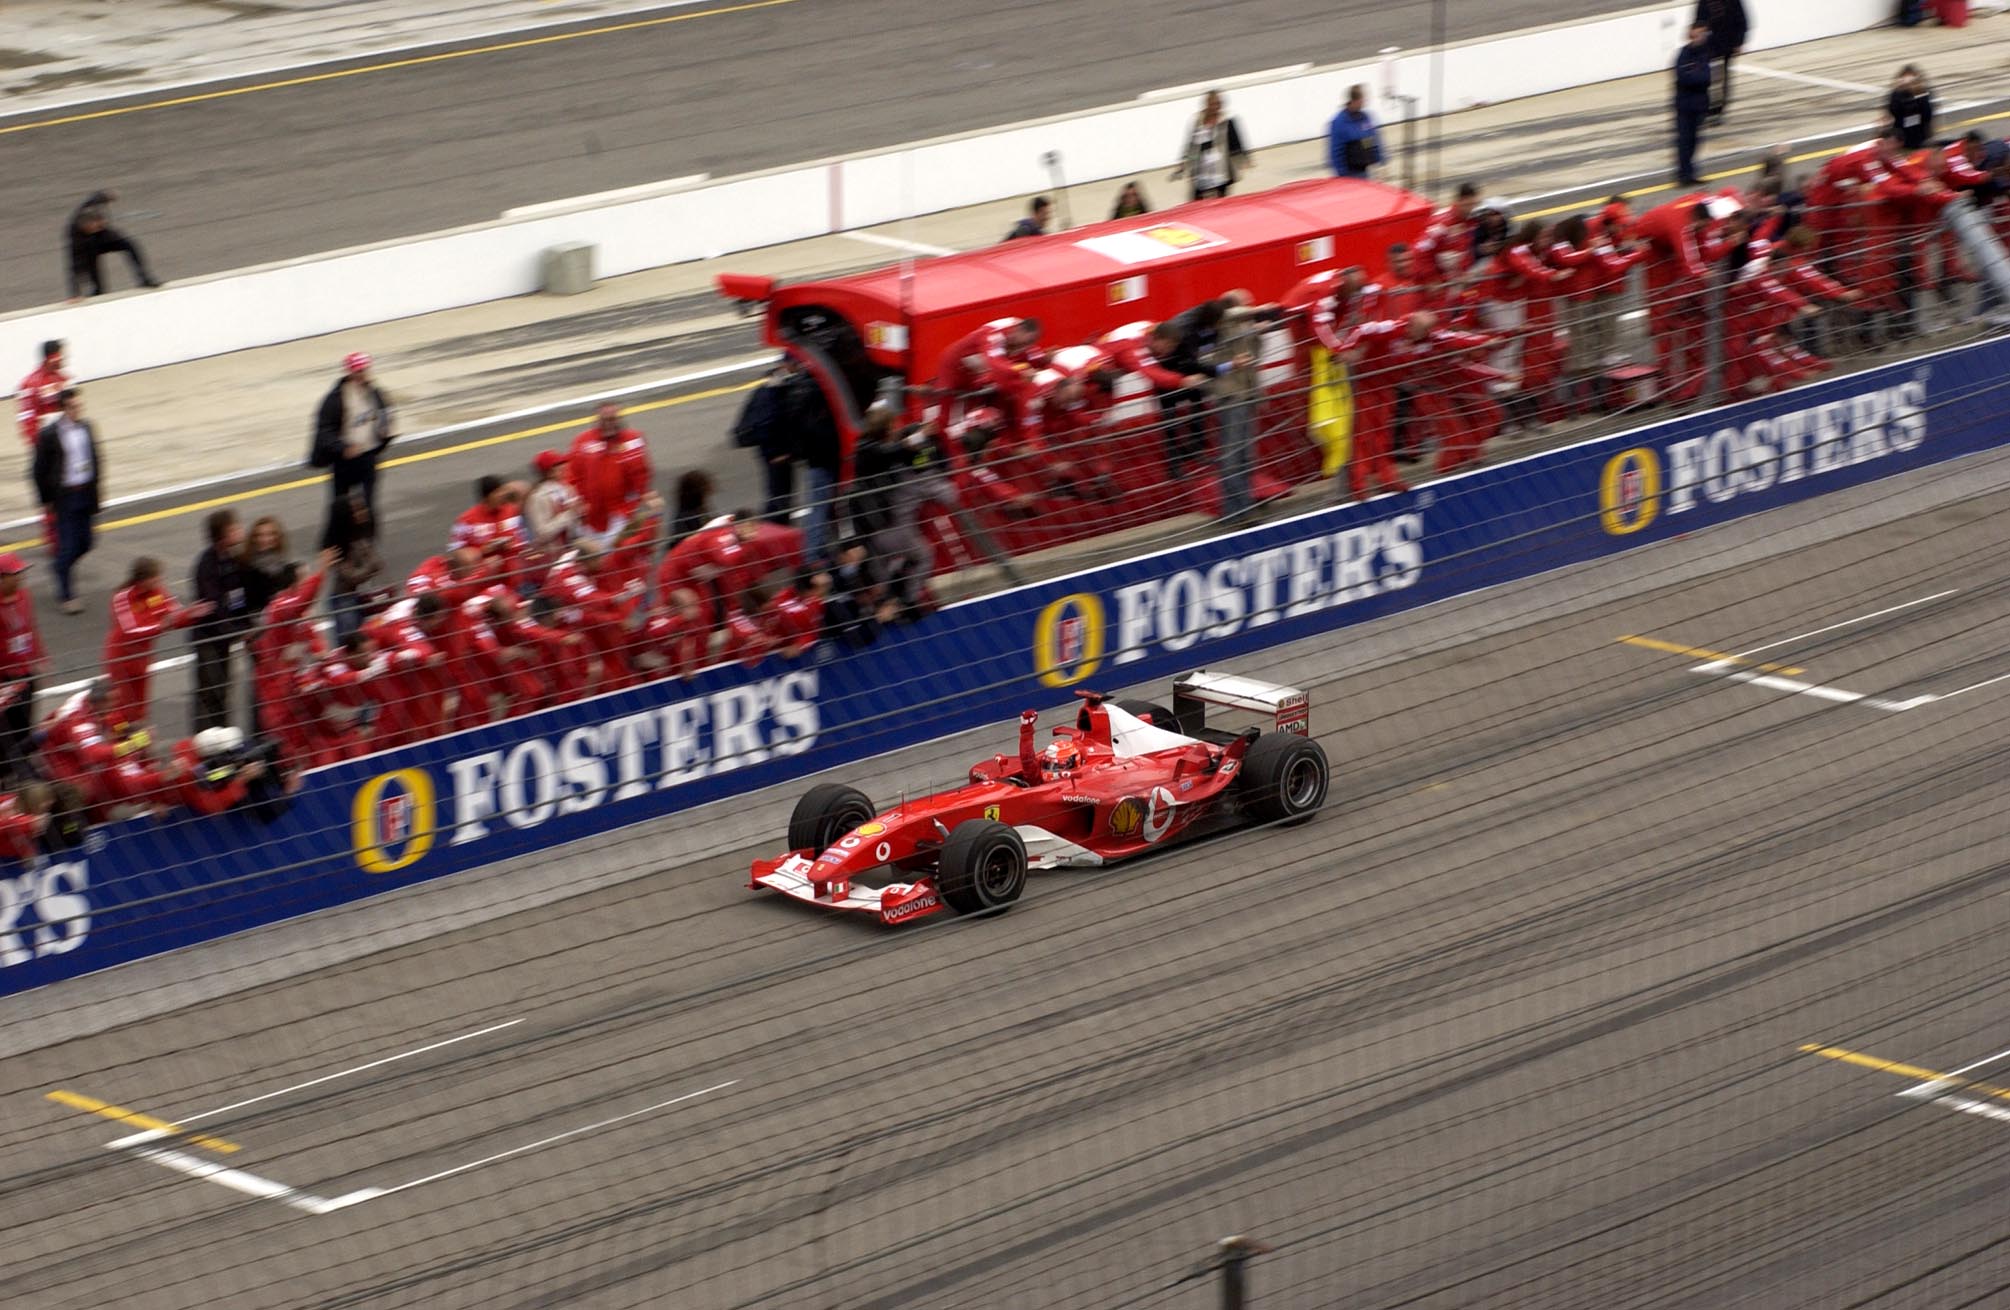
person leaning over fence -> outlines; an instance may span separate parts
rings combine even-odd
[[[0,774],[11,782],[33,775],[31,729],[38,674],[47,670],[49,660],[35,617],[31,594],[23,582],[29,564],[18,553],[0,553]]]

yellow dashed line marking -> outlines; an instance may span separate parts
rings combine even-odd
[[[46,1092],[46,1099],[65,1106],[131,1125],[142,1130],[155,1131],[184,1137],[192,1144],[224,1154],[234,1153],[242,1149],[239,1145],[225,1140],[199,1135],[190,1135],[187,1130],[171,1122],[105,1102],[96,1098],[62,1089]]]

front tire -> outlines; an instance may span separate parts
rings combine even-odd
[[[1244,754],[1238,792],[1245,810],[1255,822],[1287,824],[1305,822],[1324,805],[1330,781],[1329,765],[1322,747],[1310,738],[1280,731],[1262,734]]]
[[[996,820],[972,819],[954,828],[942,848],[936,880],[937,889],[943,901],[960,914],[1001,913],[1020,897],[1026,881],[1027,859],[1023,841],[1012,827]]]
[[[812,787],[799,799],[790,818],[787,836],[790,850],[809,850],[821,854],[841,838],[874,817],[877,811],[870,799],[857,789],[842,784],[822,783]]]

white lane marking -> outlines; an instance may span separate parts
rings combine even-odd
[[[388,1195],[438,1181],[547,1146],[586,1133],[598,1130],[733,1086],[739,1080],[729,1080],[725,1082],[680,1095],[658,1103],[518,1146],[495,1154],[383,1189],[374,1189],[374,1195]],[[340,1204],[354,1204],[347,1198],[340,1198]]]
[[[1863,95],[1882,95],[1888,89],[1813,75],[1764,67],[1741,60],[1737,63],[1737,73],[1747,73]]]
[[[83,689],[96,679],[92,678],[36,689],[36,700],[64,697]],[[195,656],[191,653],[167,658],[150,664],[147,669],[150,673],[166,671],[185,666],[193,662]],[[332,621],[320,620],[313,624],[314,629],[325,635],[332,630]]]
[[[961,253],[954,249],[867,232],[849,231],[835,234],[852,240],[908,253],[932,256],[945,256]]]
[[[1989,679],[1947,692],[1922,696],[1918,699],[1922,701],[1931,700],[1943,700],[2003,682],[2010,679],[2010,674],[2004,674]]]
[[[1962,1112],[2001,1121],[2010,1121],[2010,1109],[1964,1097],[1943,1095],[1927,1098],[1927,1102]]]
[[[1758,686],[1837,703],[1856,704],[1888,712],[1900,712],[1914,708],[1936,698],[1929,696],[1898,702],[1838,688],[1819,685],[1779,676],[1724,669],[1719,661],[1693,667],[1690,672],[1714,675]]]
[[[1959,589],[1948,589],[1927,596],[1840,621],[1811,631],[1781,639],[1738,653],[1736,657],[1740,661],[1759,653],[1866,622],[1956,594]],[[1717,661],[1703,667],[1712,671],[1720,665],[1728,665],[1730,661]]]
[[[212,1118],[226,1113],[410,1058],[509,1028],[526,1020],[517,1018],[375,1060],[287,1087],[242,1100],[210,1110],[183,1117],[175,1122],[182,1125]],[[163,1130],[148,1130],[108,1143],[113,1149],[131,1146],[165,1135]]]
[[[1943,1074],[1936,1078],[1919,1083],[1898,1093],[1899,1096],[1911,1097],[1930,1096],[1957,1081],[1968,1074],[2010,1057],[2010,1048]]]
[[[462,433],[546,416],[561,410],[575,410],[587,415],[600,402],[652,391],[672,389],[727,376],[772,368],[780,356],[765,354],[690,372],[549,402],[427,430],[397,439],[401,452]],[[110,499],[102,503],[105,510],[206,490],[226,483],[297,472],[304,466],[297,460],[232,471]],[[40,529],[43,520],[38,516],[0,523],[0,532],[11,533]]]
[[[309,1213],[321,1214],[368,1197],[355,1194],[336,1199],[323,1198],[243,1170],[222,1166],[171,1150],[149,1147],[135,1149],[134,1154],[186,1175],[214,1183],[251,1196],[280,1202]]]

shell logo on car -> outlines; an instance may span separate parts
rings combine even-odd
[[[1126,837],[1136,834],[1143,825],[1145,817],[1145,804],[1137,798],[1127,796],[1112,809],[1109,820],[1111,832],[1117,836]]]

